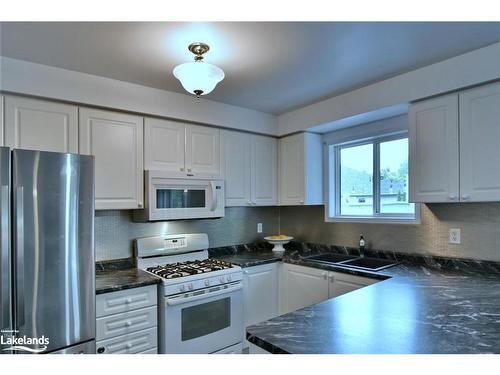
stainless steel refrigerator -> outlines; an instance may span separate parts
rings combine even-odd
[[[1,340],[0,353],[95,353],[95,277],[94,234],[94,161],[92,156],[12,149],[0,147],[0,216],[1,238],[0,244]]]

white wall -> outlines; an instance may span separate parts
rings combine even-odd
[[[279,135],[282,135],[315,127],[313,131],[322,132],[332,130],[331,123],[340,120],[394,106],[450,91],[500,78],[500,42],[486,47],[437,63],[346,93],[278,116]],[[322,126],[327,127],[323,131]]]
[[[277,118],[272,115],[253,110],[204,99],[197,99],[193,96],[181,94],[102,77],[0,56],[0,90],[55,99],[70,101],[85,104],[112,108],[165,117],[191,121],[272,135],[277,135]]]

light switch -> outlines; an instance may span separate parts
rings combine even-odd
[[[262,233],[263,231],[263,227],[262,223],[258,223],[257,226],[257,233]]]

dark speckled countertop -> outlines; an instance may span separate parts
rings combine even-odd
[[[142,270],[135,268],[132,259],[126,259],[109,262],[98,262],[96,265],[96,294],[100,294],[139,287],[157,284],[161,282],[160,278]]]
[[[500,353],[500,263],[431,257],[425,257],[375,251],[366,255],[397,259],[401,264],[376,273],[351,270],[337,266],[323,265],[307,260],[307,256],[323,252],[337,252],[350,253],[356,250],[331,246],[295,244],[301,249],[288,249],[283,258],[284,262],[368,276],[375,276],[382,281],[363,288],[300,310],[283,315],[247,328],[247,339],[252,343],[272,353],[315,354],[350,353],[354,354],[377,353],[409,354],[417,353]],[[245,254],[244,248],[232,253],[214,252],[212,256],[246,266],[258,265],[261,259],[268,262],[272,255],[263,255],[266,249],[248,249],[255,254]]]

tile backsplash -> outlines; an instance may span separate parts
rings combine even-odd
[[[215,247],[254,242],[260,240],[265,236],[277,233],[279,224],[279,207],[228,207],[224,218],[216,219],[186,220],[163,222],[140,223],[132,221],[132,211],[107,210],[103,211],[96,211],[95,220],[95,244],[97,261],[131,257],[133,253],[132,240],[136,238],[163,234],[194,233],[204,232],[208,234],[211,247]],[[263,233],[257,234],[257,223],[263,223]]]
[[[132,240],[139,237],[166,234],[208,232],[211,247],[226,246],[261,241],[264,236],[281,232],[295,237],[296,241],[357,247],[360,232],[365,236],[368,248],[438,256],[500,261],[500,203],[457,203],[421,205],[421,225],[402,225],[343,223],[324,223],[324,206],[250,207],[234,207],[226,208],[226,217],[219,219],[191,220],[147,223],[137,223],[132,221],[132,211],[96,211],[95,225],[96,261],[131,257],[133,252]],[[458,245],[448,244],[448,232],[450,228],[460,228],[462,243]],[[258,222],[263,223],[263,233],[257,235],[257,226]]]
[[[358,247],[359,234],[363,234],[369,248],[427,255],[500,261],[500,203],[467,203],[459,204],[421,204],[421,224],[413,225],[366,224],[358,223],[325,223],[324,218],[324,206],[280,207],[281,233],[293,235],[297,241]],[[457,245],[448,243],[448,233],[450,228],[461,228],[461,244]]]

